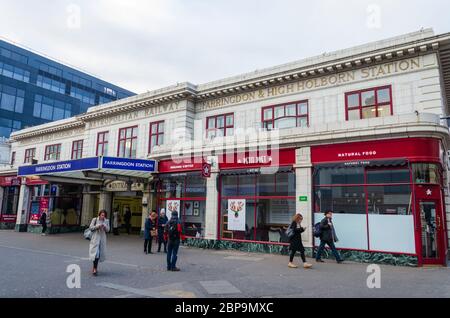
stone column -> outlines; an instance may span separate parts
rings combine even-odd
[[[312,173],[311,152],[310,147],[296,149],[296,165],[294,166],[296,174],[296,211],[302,213],[304,219],[302,225],[308,228],[302,236],[304,245],[306,247],[313,247],[313,234],[312,230],[314,218],[312,210]],[[306,197],[307,201],[300,202],[300,197]]]
[[[143,200],[147,199],[147,204],[146,206],[142,205],[142,211],[141,230],[141,234],[143,235],[145,227],[145,223],[146,217],[147,219],[150,214],[153,206],[153,200],[155,199],[152,191],[149,185],[146,185],[146,187],[143,193]],[[158,217],[159,215],[159,211],[157,211],[158,213]]]
[[[207,179],[206,188],[206,196],[205,225],[204,238],[210,240],[217,240],[219,234],[218,231],[218,213],[219,209],[218,194],[217,181],[219,177],[219,170],[213,167],[212,170],[211,177]]]
[[[104,192],[100,193],[99,204],[99,211],[102,210],[106,210],[108,213],[108,217],[110,217],[112,205],[112,192],[102,191]]]
[[[3,199],[4,191],[4,187],[0,187],[0,216],[3,212]]]
[[[19,199],[17,211],[17,219],[15,229],[15,231],[20,232],[26,232],[27,230],[27,225],[29,212],[30,190],[26,185],[22,184],[20,187]]]
[[[93,212],[94,206],[95,197],[94,195],[89,193],[90,187],[88,186],[84,186],[83,193],[82,209],[81,214],[81,226],[82,228],[87,227],[91,224],[90,223],[94,216],[94,210]]]

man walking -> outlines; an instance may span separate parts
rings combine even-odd
[[[168,240],[167,257],[167,270],[177,272],[181,270],[176,267],[178,248],[179,250],[180,243],[184,238],[182,234],[182,230],[180,222],[178,218],[178,212],[174,211],[172,213],[170,221],[166,225],[164,234],[166,242]]]
[[[130,235],[131,229],[131,222],[132,214],[129,207],[126,207],[125,210],[124,219],[126,227],[127,234]]]
[[[335,242],[338,242],[334,226],[332,222],[332,218],[333,212],[330,210],[325,213],[325,217],[320,223],[320,241],[321,241],[316,257],[316,262],[325,262],[320,258],[325,248],[325,245],[327,245],[331,248],[332,252],[336,259],[337,263],[342,263],[343,261],[337,250],[335,246]]]

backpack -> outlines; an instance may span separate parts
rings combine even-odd
[[[293,227],[292,229],[292,224],[291,224],[286,231],[286,235],[289,240],[292,240],[293,236],[294,238],[295,233]]]
[[[178,230],[178,222],[176,221],[171,221],[167,224],[167,228],[168,236],[170,241],[175,241],[179,239],[180,238],[180,234]]]
[[[322,233],[321,227],[321,223],[319,222],[314,225],[314,237],[319,238],[320,238],[320,237]]]

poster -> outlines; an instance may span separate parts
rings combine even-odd
[[[246,219],[246,199],[229,199],[228,202],[228,231],[245,231]]]
[[[179,219],[181,217],[180,210],[181,205],[180,204],[180,200],[169,200],[167,201],[166,202],[166,210],[168,214],[168,218],[170,219],[172,212],[176,211],[178,215]]]
[[[185,203],[184,201],[185,211],[185,216],[192,216],[193,214],[193,202],[187,201]]]

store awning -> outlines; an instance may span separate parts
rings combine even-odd
[[[344,162],[340,162],[325,164],[314,165],[314,169],[318,170],[321,169],[338,169],[354,167],[400,167],[409,165],[407,159],[394,159],[392,160],[378,160],[360,161]]]
[[[94,157],[75,160],[46,163],[46,164],[31,165],[19,167],[18,172],[18,177],[39,176],[43,179],[62,179],[62,178],[81,181],[90,181],[119,180],[136,181],[149,179],[153,173],[157,172],[157,162],[153,160],[130,159],[124,158],[102,157]]]
[[[293,171],[293,167],[289,166],[290,167],[266,167],[247,169],[241,169],[225,170],[221,170],[220,174],[224,176],[225,175],[241,175],[262,174],[269,174],[282,173],[291,172]]]

